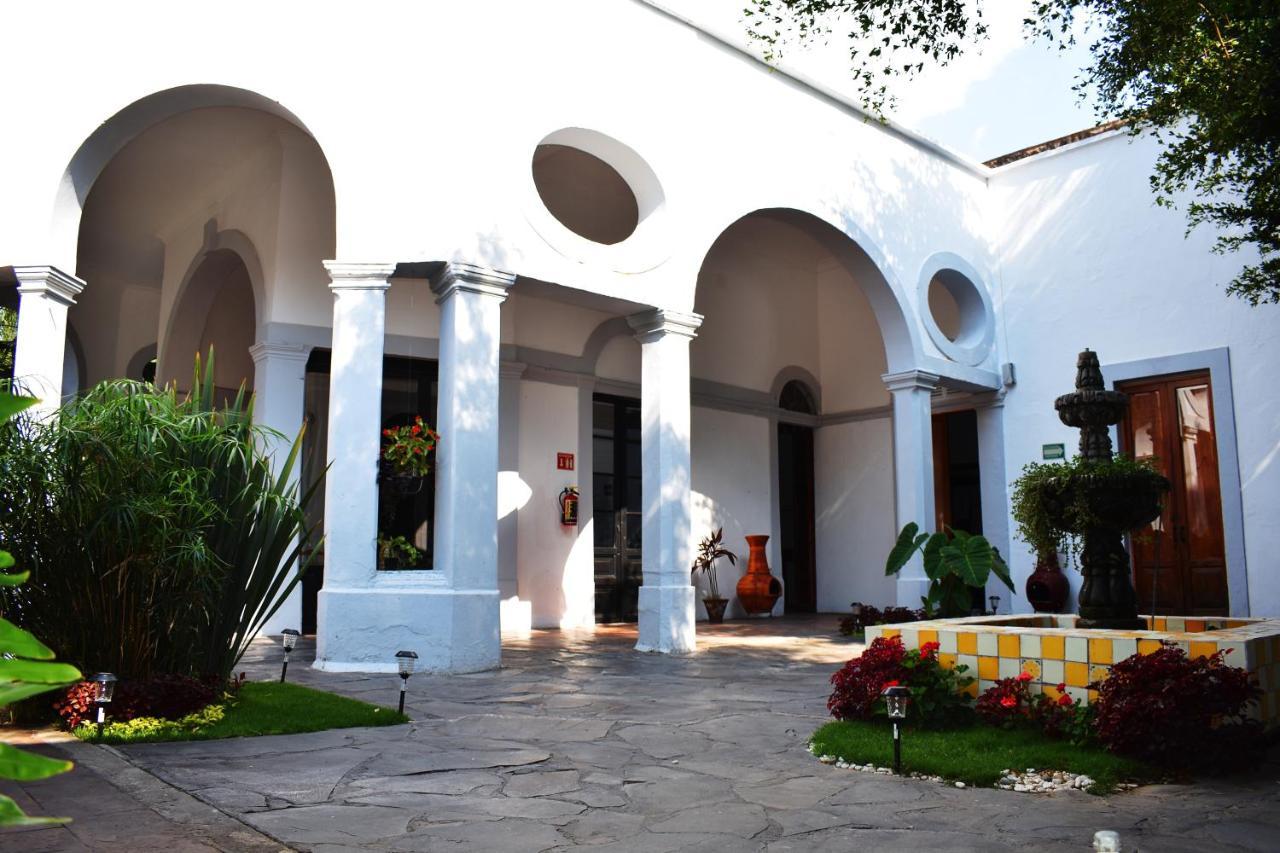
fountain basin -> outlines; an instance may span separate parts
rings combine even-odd
[[[901,625],[870,626],[866,630],[867,644],[879,637],[900,636],[906,648],[918,648],[928,642],[939,642],[939,663],[950,668],[964,663],[976,681],[968,689],[973,696],[989,688],[999,679],[1016,677],[1023,672],[1031,673],[1030,690],[1058,696],[1057,684],[1065,684],[1068,695],[1085,702],[1093,702],[1098,694],[1087,685],[1107,678],[1111,665],[1137,653],[1155,651],[1162,640],[1176,644],[1194,659],[1223,651],[1226,663],[1252,672],[1264,693],[1253,714],[1269,727],[1280,723],[1280,619],[1170,616],[1145,617],[1152,630],[1115,630],[1078,628],[1075,614],[1024,614],[931,620]]]

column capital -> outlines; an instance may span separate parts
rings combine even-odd
[[[658,340],[670,334],[690,339],[694,338],[703,320],[702,315],[657,308],[630,315],[625,319],[634,331],[637,338],[642,344]]]
[[[442,303],[459,291],[495,297],[501,300],[506,298],[508,289],[515,283],[515,274],[464,262],[447,262],[444,267],[431,281],[431,289],[436,295],[436,303]]]
[[[271,359],[286,361],[293,361],[305,363],[309,358],[312,347],[308,345],[280,342],[265,341],[256,343],[249,348],[249,352],[256,365]]]
[[[44,294],[68,306],[75,304],[75,297],[82,292],[86,284],[84,280],[52,266],[40,265],[36,266],[14,266],[14,272],[19,282],[17,290],[19,294]]]
[[[526,371],[528,365],[524,362],[516,361],[501,361],[499,367],[499,375],[501,379],[516,380],[520,380]]]
[[[352,262],[332,260],[327,260],[323,263],[331,278],[331,290],[387,290],[390,285],[389,279],[396,269],[396,263],[362,262]]]
[[[923,370],[908,370],[899,372],[883,374],[881,378],[889,391],[894,392],[908,390],[918,390],[931,392],[939,386],[940,376]]]

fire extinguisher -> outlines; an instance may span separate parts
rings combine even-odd
[[[563,527],[576,527],[578,523],[579,492],[576,486],[568,486],[563,489],[559,495],[560,515],[560,522]]]

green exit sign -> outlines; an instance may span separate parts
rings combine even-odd
[[[1060,460],[1065,459],[1065,445],[1061,443],[1055,444],[1046,444],[1042,445],[1042,458],[1045,460]]]

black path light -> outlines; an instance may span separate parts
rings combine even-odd
[[[992,595],[988,598],[991,607],[991,611],[994,616],[997,613],[1000,602],[1000,596],[996,595]]]
[[[281,639],[284,652],[284,657],[280,679],[280,683],[284,683],[286,678],[287,669],[290,661],[290,656],[300,636],[300,632],[291,628],[287,628],[282,631]]]
[[[396,654],[398,673],[401,679],[401,684],[398,711],[403,715],[408,678],[413,674],[418,656],[416,652],[408,650],[400,650]]]
[[[94,703],[97,709],[97,734],[101,738],[104,726],[106,706],[112,701],[116,684],[118,679],[113,673],[97,673],[91,680],[95,683]]]
[[[901,758],[901,734],[900,725],[907,715],[907,707],[910,700],[910,691],[907,687],[894,684],[885,688],[881,694],[885,700],[888,715],[893,724],[894,768],[894,772],[900,775],[902,771]]]

